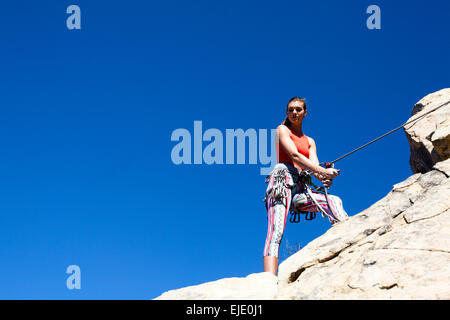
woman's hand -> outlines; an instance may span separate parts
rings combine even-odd
[[[317,173],[313,173],[314,177],[320,181],[324,186],[328,188],[330,187],[332,183],[332,179],[325,178],[322,174]]]
[[[339,175],[339,170],[332,168],[323,168],[319,166],[317,171],[313,172],[313,174],[317,179],[321,181],[323,185],[327,188],[331,186],[332,182],[332,179]]]
[[[331,180],[337,176],[338,174],[339,176],[339,170],[332,168],[323,168],[319,166],[318,166],[316,171],[313,173],[316,173],[321,176],[322,176],[323,179],[324,180]],[[321,180],[323,180],[322,179],[318,179]]]
[[[326,180],[321,180],[321,181],[324,186],[324,187],[329,188],[331,186],[332,182],[332,180],[330,179],[324,179]]]

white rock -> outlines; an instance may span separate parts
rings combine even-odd
[[[187,287],[175,290],[167,291],[154,300],[268,300],[275,299],[277,291],[277,277],[268,272],[263,272],[261,273],[251,274],[244,278],[237,277],[231,278],[226,278],[194,286]]]
[[[411,148],[410,165],[413,172],[419,172],[424,173],[430,170],[436,162],[447,160],[450,156],[450,152],[449,148],[450,142],[450,88],[446,88],[434,93],[428,95],[422,99],[414,106],[411,118],[408,121],[419,117],[427,112],[444,104],[446,105],[431,113],[425,116],[421,119],[406,126],[405,131]]]

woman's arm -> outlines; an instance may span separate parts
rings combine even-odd
[[[314,140],[312,138],[308,137],[309,145],[310,143],[309,154],[309,158],[315,165],[319,165],[319,161],[317,155],[316,145]]]
[[[315,142],[312,138],[308,137],[308,140],[310,144],[309,153],[309,158],[314,164],[319,165],[319,162],[317,154],[317,150]],[[332,179],[330,179],[324,178],[324,176],[318,173],[313,173],[313,175],[327,187],[330,187],[332,183]]]

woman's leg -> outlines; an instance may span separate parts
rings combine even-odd
[[[339,221],[343,221],[347,219],[348,219],[348,215],[345,210],[344,210],[342,201],[338,196],[332,195],[328,195],[330,205],[331,205],[333,213],[338,219]]]
[[[278,257],[272,256],[264,256],[263,259],[264,272],[269,272],[275,275],[277,275],[278,259]]]
[[[286,187],[286,198],[284,200],[276,200],[272,198],[267,199],[266,206],[268,214],[268,228],[264,251],[263,263],[265,272],[270,272],[275,275],[277,275],[279,249],[285,227],[291,201],[291,190]],[[273,182],[271,179],[268,190]],[[287,182],[291,177],[286,176]]]
[[[329,205],[327,203],[325,195],[321,193],[312,191],[309,198],[306,192],[295,194],[292,201],[298,211],[311,212],[321,212],[320,208],[317,207],[316,203],[320,205],[328,215],[329,221],[333,224],[339,221],[347,220],[348,216],[344,209],[342,204],[342,200],[338,197],[333,195],[328,195]],[[313,197],[315,201],[310,198]]]

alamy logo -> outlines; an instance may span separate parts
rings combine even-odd
[[[81,11],[79,6],[75,5],[70,5],[69,7],[68,5],[66,12],[68,14],[72,14],[67,18],[66,22],[66,25],[69,30],[77,29],[81,29]]]
[[[81,289],[81,271],[79,266],[75,265],[71,265],[67,267],[66,272],[66,273],[71,275],[66,279],[66,287],[70,290],[77,289]]]
[[[375,5],[371,5],[367,8],[366,13],[368,14],[372,14],[367,18],[366,25],[369,30],[377,29],[381,29],[381,10],[379,6]]]
[[[225,136],[219,129],[211,128],[203,132],[202,121],[194,121],[193,136],[189,130],[183,128],[179,128],[173,131],[171,135],[171,141],[179,142],[172,148],[171,155],[172,162],[177,165],[184,164],[235,164],[235,149],[236,151],[236,164],[245,164],[248,157],[248,164],[258,164],[258,157],[260,165],[269,166],[260,168],[260,175],[267,175],[271,172],[277,161],[275,146],[276,144],[276,129],[270,129],[270,138],[268,138],[268,129],[248,129],[244,131],[243,129],[225,129]],[[209,142],[205,147],[202,142]],[[225,151],[224,148],[224,139],[225,141]]]

